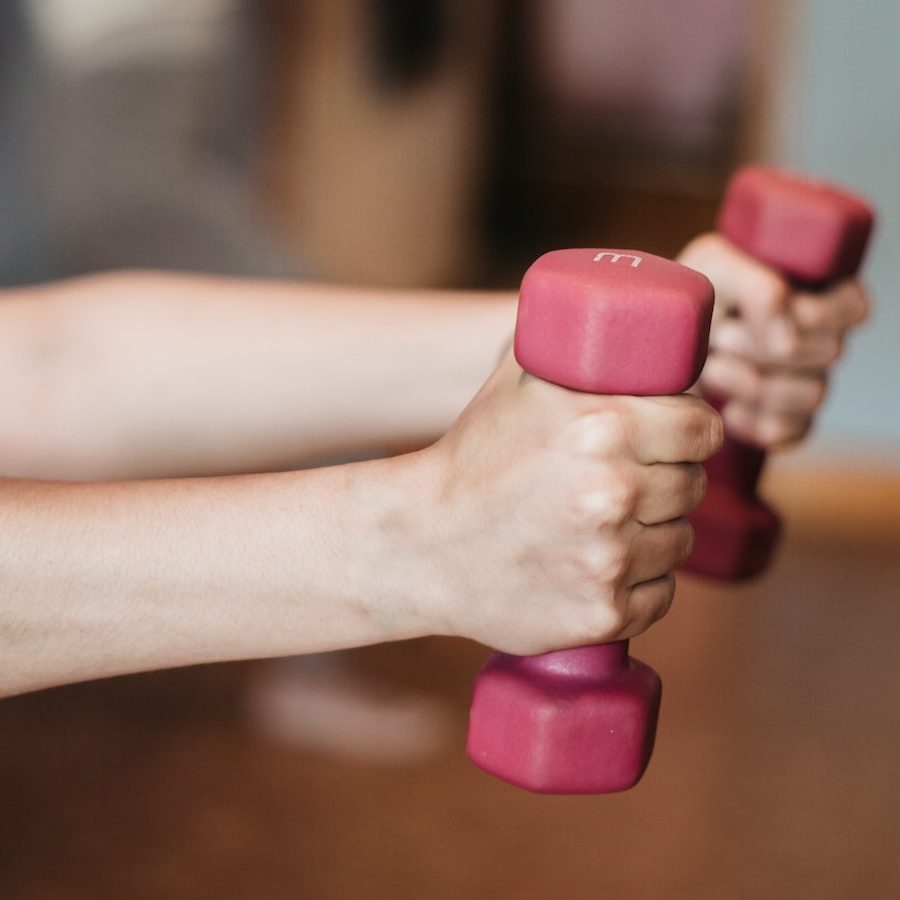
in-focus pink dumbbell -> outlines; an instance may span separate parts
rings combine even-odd
[[[835,187],[794,174],[760,166],[749,166],[739,171],[729,183],[718,220],[718,230],[739,248],[776,270],[797,285],[813,290],[857,274],[875,221],[872,210],[863,200]],[[757,486],[765,459],[763,450],[728,437],[721,452],[705,464],[709,477],[708,497],[690,517],[696,533],[695,551],[683,568],[689,571],[726,580],[741,580],[758,574],[766,568],[776,545],[780,528],[778,516],[758,495]],[[721,402],[710,397],[715,406]]]
[[[526,372],[574,390],[604,394],[657,395],[681,393],[696,381],[705,359],[713,304],[713,288],[704,276],[669,260],[636,251],[579,249],[550,252],[535,262],[526,273],[521,286],[515,341],[515,356]],[[484,770],[518,786],[544,793],[601,793],[625,790],[640,780],[652,753],[661,691],[660,679],[651,668],[629,657],[627,640],[528,657],[494,653],[476,681],[470,717],[467,751],[471,760]]]

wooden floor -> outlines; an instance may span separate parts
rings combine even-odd
[[[399,771],[359,767],[273,746],[254,734],[242,714],[242,696],[253,665],[225,666],[130,678],[25,696],[0,703],[0,896],[5,900],[191,900],[239,898],[464,898],[468,900],[618,898],[622,900],[839,900],[900,898],[900,492],[897,485],[824,477],[782,483],[779,492],[791,525],[778,564],[762,582],[737,591],[683,578],[678,602],[666,621],[633,647],[664,676],[664,705],[656,754],[644,781],[632,792],[614,796],[562,798],[532,796],[497,782],[468,766],[462,751],[469,685],[485,652],[462,642],[432,640],[368,650],[355,659],[362,671],[444,695],[458,718],[455,740],[436,763]],[[827,497],[823,515],[815,514],[815,496]]]

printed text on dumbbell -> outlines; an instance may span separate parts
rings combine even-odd
[[[642,261],[641,257],[628,254],[621,254],[609,252],[599,252],[593,259],[594,262],[600,262],[607,258],[610,263],[616,263],[623,259],[631,260],[630,267],[637,268]]]

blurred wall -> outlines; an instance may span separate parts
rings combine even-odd
[[[279,34],[281,64],[275,115],[281,129],[271,146],[272,204],[289,237],[312,273],[322,279],[395,286],[447,285],[470,281],[481,259],[478,218],[490,113],[496,0],[375,2],[356,0],[325,0],[294,6],[281,0],[287,10]]]
[[[545,93],[569,115],[599,120],[601,127],[696,151],[715,139],[725,110],[733,105],[744,59],[744,31],[748,17],[746,0],[632,0],[626,5],[617,0],[539,0],[534,7],[536,60]]]
[[[839,180],[870,197],[877,206],[880,218],[875,246],[865,273],[875,296],[875,312],[869,325],[853,340],[844,363],[835,380],[832,396],[819,426],[819,437],[806,453],[852,452],[874,456],[879,462],[900,468],[900,240],[900,57],[896,48],[900,29],[900,4],[895,0],[863,0],[857,4],[839,0],[795,0],[789,17],[784,21],[783,54],[777,88],[773,93],[774,119],[768,151],[773,160]]]
[[[0,286],[45,280],[101,269],[135,266],[173,268],[253,275],[293,274],[299,265],[279,247],[274,230],[257,210],[256,161],[259,154],[255,6],[248,0],[0,0],[0,235]]]

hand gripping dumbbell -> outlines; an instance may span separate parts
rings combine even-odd
[[[873,225],[873,211],[860,199],[844,191],[804,177],[760,166],[750,166],[739,171],[730,181],[719,216],[718,229],[733,244],[779,272],[796,285],[812,290],[852,276],[859,270]],[[765,570],[777,542],[780,527],[778,516],[756,493],[766,454],[759,448],[727,437],[721,452],[705,464],[710,479],[706,500],[689,516],[696,533],[695,551],[684,567],[688,571],[727,580],[742,580]],[[722,407],[718,398],[708,398],[716,407]]]
[[[669,260],[634,251],[577,249],[551,252],[538,259],[526,273],[521,288],[515,337],[515,357],[528,373],[571,389],[600,394],[657,395],[681,393],[696,381],[705,359],[714,297],[712,285],[702,275]],[[651,668],[629,657],[627,640],[527,657],[493,653],[476,681],[470,716],[467,752],[473,762],[486,771],[518,786],[543,793],[603,793],[628,789],[641,778],[653,748],[661,689],[660,679]]]

